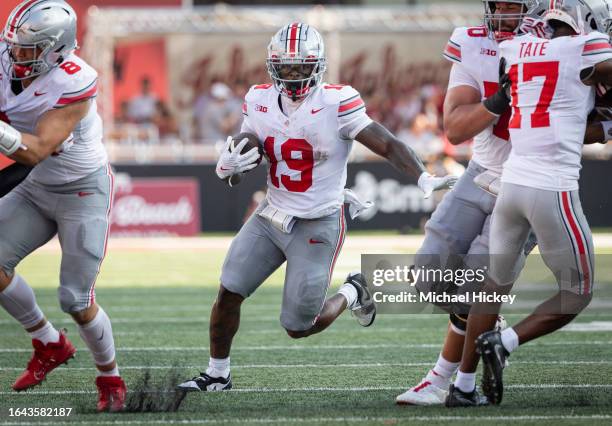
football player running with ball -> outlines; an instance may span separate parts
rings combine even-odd
[[[503,165],[511,149],[508,126],[511,111],[507,106],[500,110],[492,111],[489,98],[497,92],[499,77],[499,42],[514,36],[520,31],[520,25],[530,5],[538,4],[531,0],[509,0],[504,2],[485,1],[484,26],[468,28],[464,27],[456,28],[451,36],[443,54],[452,64],[443,114],[445,131],[451,143],[457,145],[473,138],[473,154],[466,171],[454,187],[442,200],[425,226],[425,239],[415,258],[415,267],[438,268],[471,268],[478,269],[488,266],[490,219],[496,201],[495,190]],[[464,344],[467,316],[465,312],[452,312],[450,316],[446,337],[441,352],[435,365],[419,383],[397,397],[396,402],[402,405],[436,405],[444,403],[452,377],[458,369]],[[449,289],[436,287],[439,283],[420,281],[415,285],[420,292],[445,291]],[[527,252],[532,248],[531,244],[525,247]],[[487,187],[486,193],[479,185]],[[441,259],[448,259],[444,265]],[[478,395],[472,395],[475,402]]]
[[[268,47],[267,66],[273,84],[254,85],[247,93],[243,107],[244,119],[241,132],[253,133],[260,140],[268,160],[267,196],[235,237],[228,252],[222,269],[220,290],[212,309],[210,321],[210,360],[206,372],[179,385],[180,389],[191,391],[227,390],[231,388],[230,355],[232,340],[239,327],[241,305],[274,271],[287,262],[280,321],[290,338],[302,338],[323,331],[346,309],[352,310],[360,325],[367,327],[373,323],[376,311],[363,276],[358,273],[350,273],[336,295],[326,299],[334,266],[344,241],[346,226],[343,208],[348,158],[354,139],[386,159],[401,171],[418,179],[418,185],[428,197],[434,190],[450,188],[455,181],[454,177],[435,177],[428,174],[414,152],[382,126],[368,118],[364,102],[357,91],[350,86],[322,83],[327,64],[322,36],[312,27],[303,23],[293,23],[283,27],[274,35]],[[218,178],[225,179],[255,167],[253,161],[258,158],[255,147],[242,154],[245,141],[238,141],[236,149],[222,151],[217,167]],[[351,197],[357,208],[360,203]]]
[[[504,166],[500,193],[491,219],[491,282],[485,286],[484,291],[504,294],[510,291],[524,264],[520,253],[530,228],[536,233],[542,258],[556,278],[559,288],[558,293],[538,306],[533,313],[514,326],[503,331],[491,331],[501,305],[474,303],[470,314],[460,371],[474,375],[478,360],[477,349],[484,360],[482,388],[490,403],[499,404],[503,396],[503,371],[508,355],[520,345],[555,331],[572,321],[589,303],[593,295],[594,261],[592,236],[580,203],[578,186],[583,140],[588,114],[593,109],[596,84],[612,86],[612,48],[605,30],[609,17],[608,5],[604,1],[551,0],[544,18],[553,31],[551,40],[527,34],[504,42],[500,46],[501,55],[505,62],[501,81],[508,81],[511,93],[512,116],[509,127],[512,139],[512,151]],[[499,95],[500,100],[506,96],[503,88]]]
[[[122,409],[127,389],[118,372],[111,323],[103,309],[96,304],[94,287],[106,249],[112,198],[113,178],[102,141],[102,123],[96,109],[97,73],[73,52],[76,48],[76,13],[66,2],[59,0],[27,0],[18,5],[9,16],[0,44],[0,152],[20,164],[20,168],[34,167],[28,177],[0,200],[0,305],[31,334],[34,352],[24,372],[14,383],[13,390],[21,391],[41,383],[48,373],[75,355],[75,348],[63,331],[59,331],[46,319],[37,303],[32,289],[15,270],[20,261],[58,234],[62,252],[59,297],[60,308],[75,319],[81,337],[91,352],[98,371],[96,380],[99,396],[97,407],[99,411],[117,411]],[[27,175],[27,171],[20,174],[21,179]]]

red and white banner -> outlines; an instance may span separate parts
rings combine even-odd
[[[194,236],[200,232],[200,216],[199,183],[197,179],[187,178],[145,179],[131,179],[125,175],[119,175],[116,182],[115,200],[111,214],[111,236]]]

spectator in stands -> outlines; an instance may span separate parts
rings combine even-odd
[[[153,119],[153,123],[158,129],[160,140],[163,142],[173,142],[177,140],[179,134],[178,127],[178,123],[166,104],[160,100],[156,104],[156,111]]]
[[[414,150],[416,151],[418,155],[426,161],[430,158],[432,158],[443,152],[444,146],[443,140],[438,133],[437,120],[433,121],[429,116],[423,113],[419,113],[414,118],[409,128],[400,130],[398,137]]]
[[[148,77],[143,77],[141,81],[141,93],[129,101],[128,111],[128,115],[131,122],[145,124],[152,122],[157,110],[157,104],[159,100],[155,94],[151,92],[151,84]]]
[[[200,141],[206,144],[213,144],[224,141],[227,136],[238,132],[241,119],[241,101],[234,97],[231,89],[226,84],[219,82],[212,84],[209,94],[200,95],[196,100],[194,106],[194,116],[197,136]]]

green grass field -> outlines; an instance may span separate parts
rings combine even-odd
[[[56,327],[65,327],[79,350],[76,359],[52,373],[43,385],[25,393],[13,393],[9,387],[28,361],[31,349],[29,337],[4,311],[0,311],[0,426],[19,424],[166,424],[379,424],[384,425],[409,424],[612,424],[612,311],[585,314],[577,319],[588,331],[562,331],[520,348],[511,358],[511,365],[506,371],[507,390],[502,406],[450,411],[442,407],[397,407],[393,398],[420,379],[437,357],[448,319],[440,315],[381,315],[370,329],[361,328],[349,315],[344,315],[323,334],[300,340],[290,340],[279,323],[282,271],[274,275],[244,306],[241,326],[231,355],[234,390],[226,393],[189,394],[177,413],[146,413],[96,414],[93,364],[71,320],[60,311],[56,298],[58,252],[49,248],[33,255],[22,264],[19,271],[35,287],[40,305]],[[207,339],[208,318],[227,241],[223,240],[208,247],[142,250],[132,247],[111,247],[97,286],[97,299],[113,320],[120,367],[129,387],[138,382],[147,368],[158,382],[175,367],[184,379],[196,374],[208,364]],[[373,251],[366,237],[352,245],[350,235],[334,276],[333,293],[348,271],[359,266],[359,253]],[[38,418],[10,417],[10,409],[21,407],[72,407],[72,414],[66,418]],[[407,248],[393,236],[380,236],[378,252],[397,252]],[[507,316],[510,325],[521,316],[512,314]]]

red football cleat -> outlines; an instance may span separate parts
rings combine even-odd
[[[15,382],[12,387],[16,391],[22,391],[39,384],[46,378],[46,375],[60,365],[66,363],[69,359],[74,357],[76,350],[74,346],[66,336],[64,329],[60,333],[60,340],[55,343],[49,343],[45,345],[39,340],[33,338],[32,343],[34,348],[34,352],[25,370]]]
[[[96,385],[98,389],[98,396],[97,411],[101,412],[105,411],[116,412],[123,410],[127,393],[126,385],[120,376],[98,376],[96,379]]]

